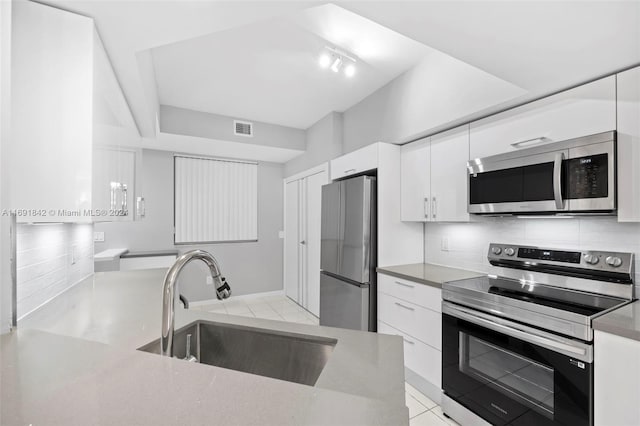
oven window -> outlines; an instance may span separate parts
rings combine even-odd
[[[553,420],[554,408],[554,370],[537,362],[460,331],[459,371],[482,382],[513,399]]]

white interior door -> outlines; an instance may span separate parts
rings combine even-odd
[[[321,239],[321,214],[322,186],[328,182],[328,176],[326,171],[321,172],[305,178],[305,220],[306,226],[304,252],[306,255],[306,264],[304,269],[305,279],[305,308],[315,315],[319,317],[320,293],[320,261]]]
[[[285,238],[284,241],[284,284],[285,294],[296,302],[300,303],[300,259],[299,255],[300,237],[300,181],[293,181],[285,185],[285,200],[284,223]]]

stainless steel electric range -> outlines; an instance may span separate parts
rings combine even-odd
[[[489,247],[488,259],[495,273],[488,276],[443,284],[442,358],[443,411],[463,424],[526,425],[593,425],[593,319],[634,300],[634,255],[630,253],[564,250],[491,243]]]

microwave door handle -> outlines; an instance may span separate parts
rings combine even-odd
[[[562,195],[562,162],[564,159],[564,152],[560,152],[555,154],[553,173],[553,183],[554,197],[556,209],[560,210],[564,210],[564,203]]]
[[[559,341],[551,335],[548,337],[541,332],[529,327],[517,325],[522,329],[509,325],[502,324],[480,316],[482,315],[457,306],[453,307],[449,303],[445,302],[442,306],[442,312],[452,316],[517,339],[580,359],[586,362],[592,362],[592,354],[586,345],[569,341]]]

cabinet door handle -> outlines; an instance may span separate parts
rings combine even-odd
[[[425,218],[428,218],[429,216],[429,199],[430,198],[426,197],[424,199],[424,214]]]
[[[437,201],[435,195],[432,200],[432,215],[433,219],[436,219],[437,215]]]
[[[413,345],[416,343],[403,337],[403,341],[411,345]]]
[[[534,138],[520,141],[510,144],[513,147],[517,149],[529,147],[530,146],[548,142],[552,140],[544,136]]]
[[[395,281],[395,283],[401,286],[407,287],[410,288],[415,288],[415,286],[408,284],[397,281]]]
[[[415,309],[411,307],[407,306],[397,302],[395,302],[396,305],[403,308],[411,311],[415,311]]]
[[[304,240],[300,241],[301,246],[302,245],[305,245],[307,243],[305,242],[307,241]]]
[[[137,197],[136,202],[136,206],[137,214],[140,218],[144,218],[146,214],[145,207],[145,202],[144,197]]]
[[[117,201],[116,202],[117,195],[116,191],[118,187],[119,184],[116,182],[110,182],[110,210],[115,210]]]
[[[128,189],[126,184],[121,184],[122,192],[123,199],[121,204],[123,215],[128,215],[127,208],[127,195]]]
[[[357,170],[353,168],[351,169],[346,170],[345,169],[344,174],[352,173],[350,172],[354,172]]]

